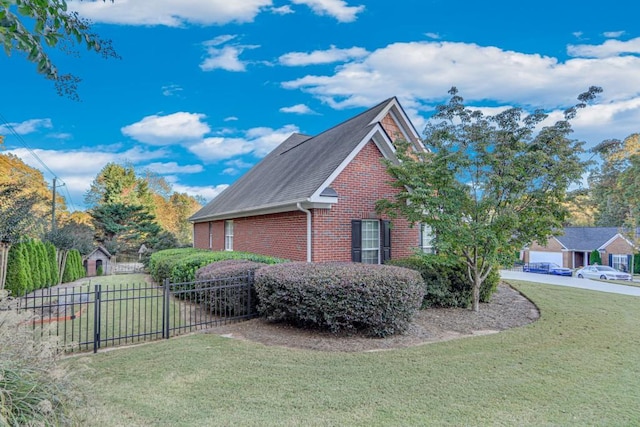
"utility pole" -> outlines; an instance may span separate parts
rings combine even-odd
[[[55,214],[56,200],[56,177],[54,177],[53,180],[53,187],[52,208],[52,219],[51,230],[53,234],[56,230]]]

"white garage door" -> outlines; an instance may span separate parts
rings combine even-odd
[[[549,262],[558,264],[559,266],[563,266],[563,254],[560,252],[550,252],[534,251],[530,251],[530,257],[529,262],[533,263],[534,262]]]

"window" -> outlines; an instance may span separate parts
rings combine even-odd
[[[613,254],[611,258],[611,267],[621,271],[626,272],[628,271],[628,256],[626,255]]]
[[[375,220],[362,220],[362,256],[361,262],[369,264],[379,264],[380,236],[379,221]]]
[[[425,224],[421,224],[420,235],[420,247],[423,253],[435,253],[434,248],[434,238],[432,230],[429,226]]]
[[[228,251],[233,251],[233,220],[229,220],[225,221],[225,250]]]
[[[378,264],[383,263],[391,258],[391,233],[390,222],[385,220],[352,220],[352,237],[351,235],[352,246],[351,250],[353,262],[359,262],[371,264]]]
[[[213,247],[213,225],[210,221],[208,224],[209,234],[209,249],[212,249]]]

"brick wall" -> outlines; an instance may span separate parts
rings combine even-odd
[[[609,254],[616,255],[626,255],[634,253],[633,249],[629,243],[622,237],[619,236],[611,242],[605,249],[605,250],[602,254],[602,265],[609,265]]]
[[[399,139],[405,139],[402,132],[396,123],[393,119],[389,113],[381,121],[381,125],[387,134],[390,138],[392,142],[394,142]]]
[[[351,261],[351,219],[390,219],[386,216],[377,214],[375,210],[375,202],[382,198],[392,198],[396,190],[388,183],[391,179],[381,161],[382,155],[373,142],[369,142],[356,156],[352,161],[330,186],[338,193],[338,203],[329,210],[315,210],[313,217],[313,261]],[[396,219],[392,221],[391,242],[391,255],[393,259],[409,256],[419,244],[419,231],[418,227],[410,229],[406,220]]]

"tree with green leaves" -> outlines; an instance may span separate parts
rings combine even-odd
[[[146,243],[161,232],[161,227],[156,223],[155,218],[143,205],[129,205],[121,203],[113,203],[100,205],[91,210],[97,240],[113,255],[121,252],[136,253],[141,244]]]
[[[49,49],[57,49],[69,53],[75,53],[74,46],[79,45],[85,45],[88,50],[95,52],[106,58],[119,58],[112,46],[111,40],[105,40],[93,32],[89,21],[80,17],[76,12],[68,11],[66,0],[0,0],[0,43],[9,57],[14,52],[25,54],[28,60],[37,65],[37,71],[48,79],[53,81],[59,94],[78,100],[77,86],[81,79],[71,74],[61,74],[48,53]]]
[[[579,109],[601,92],[600,88],[592,87],[578,97],[579,103],[565,111],[564,119],[538,129],[547,116],[541,109],[527,115],[521,108],[511,108],[492,116],[485,116],[481,111],[467,107],[455,88],[450,89],[450,102],[439,107],[425,130],[424,145],[428,150],[417,152],[406,142],[396,141],[398,162],[387,161],[387,169],[398,192],[392,200],[378,200],[377,209],[393,216],[401,215],[414,224],[424,224],[430,227],[435,237],[435,247],[442,256],[462,258],[467,265],[467,274],[473,290],[473,310],[478,311],[481,284],[499,262],[533,241],[544,242],[562,225],[567,211],[563,204],[569,185],[579,181],[586,166],[581,159],[584,143],[568,138],[572,131],[570,123]]]

